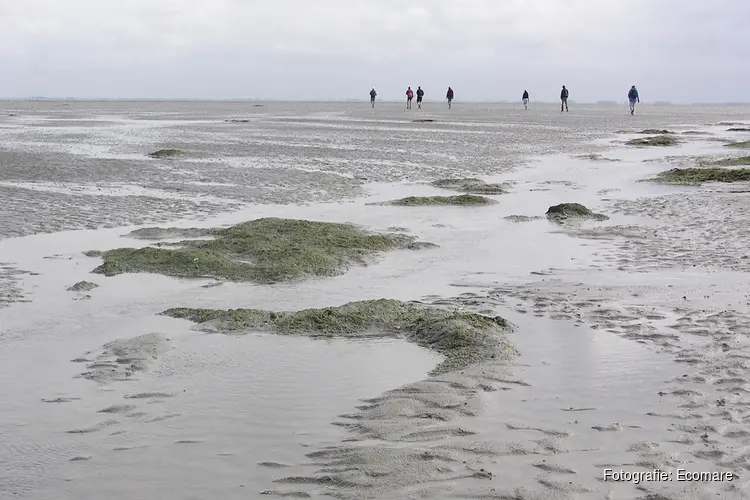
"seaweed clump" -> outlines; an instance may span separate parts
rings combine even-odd
[[[475,363],[495,359],[510,359],[518,353],[503,335],[513,328],[503,317],[491,317],[468,312],[458,312],[414,302],[409,303],[388,299],[380,299],[349,303],[342,306],[317,309],[308,309],[295,312],[274,312],[251,309],[222,310],[179,308],[164,310],[163,315],[192,321],[199,324],[209,324],[224,333],[258,331],[284,335],[296,335],[314,337],[329,337],[359,338],[376,335],[388,335],[400,337],[446,356],[445,360],[432,371],[433,375],[455,371]]]
[[[564,203],[549,207],[546,215],[549,220],[556,222],[562,222],[569,219],[587,219],[601,221],[610,219],[605,215],[593,212],[582,204],[576,203]]]
[[[679,141],[675,137],[668,135],[656,135],[658,136],[643,138],[633,139],[626,142],[627,145],[634,146],[644,147],[653,146],[663,147],[676,145]]]
[[[149,157],[162,159],[163,158],[173,158],[185,155],[183,151],[178,149],[160,149],[149,154]]]
[[[734,141],[724,145],[727,147],[743,149],[750,149],[750,141]]]
[[[658,129],[646,129],[639,132],[641,134],[652,135],[656,135],[660,134],[662,135],[674,133],[670,131],[665,129],[662,130]]]
[[[463,194],[455,196],[439,196],[421,197],[413,196],[387,202],[387,204],[397,206],[445,206],[449,205],[460,206],[481,206],[495,204],[494,200],[481,196],[469,194]]]
[[[126,273],[146,272],[186,278],[217,278],[232,281],[246,281],[258,283],[273,283],[316,276],[336,276],[344,273],[351,265],[364,263],[378,253],[398,249],[417,249],[435,245],[418,241],[407,235],[369,233],[353,225],[278,218],[263,218],[222,229],[212,230],[213,240],[184,240],[175,248],[122,248],[103,252],[93,251],[86,254],[93,257],[101,256],[104,262],[92,272],[110,276]]]
[[[71,286],[66,289],[67,291],[76,292],[87,292],[99,287],[98,284],[86,281],[81,281]]]
[[[739,166],[750,165],[750,156],[743,156],[741,157],[729,158],[710,162],[710,165],[723,166]]]
[[[683,169],[677,168],[672,169],[659,173],[655,180],[661,183],[668,184],[699,185],[703,183],[714,182],[728,183],[737,182],[746,182],[750,181],[750,169],[742,168],[738,169],[715,167],[707,168],[687,168]]]
[[[432,183],[433,186],[444,189],[448,189],[469,194],[484,195],[497,195],[507,193],[503,185],[492,183],[488,183],[476,178],[455,178],[451,179],[440,179]]]

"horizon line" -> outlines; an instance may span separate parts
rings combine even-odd
[[[349,103],[369,103],[369,99],[348,98],[340,99],[271,99],[249,98],[180,98],[158,97],[125,97],[121,98],[101,97],[57,97],[34,96],[30,97],[0,97],[0,101],[9,102],[36,102],[40,101],[59,102],[83,101],[88,102],[242,102],[277,103],[334,103],[338,104]],[[739,101],[715,102],[682,102],[660,101],[644,101],[640,104],[681,106],[712,105],[739,106],[750,105],[750,101],[745,102]],[[521,103],[521,101],[497,100],[454,100],[454,103],[481,104],[514,104]],[[591,101],[581,101],[569,100],[570,103],[596,105],[626,105],[628,100],[618,101],[605,100]],[[380,100],[379,103],[402,103],[402,100]],[[557,101],[530,101],[539,104],[557,104]],[[446,100],[426,100],[425,103],[441,103]]]

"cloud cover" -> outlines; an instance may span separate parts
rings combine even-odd
[[[680,0],[427,0],[418,3],[399,0],[62,0],[0,0],[0,65],[0,97],[34,96],[307,99],[314,100],[364,98],[374,85],[383,99],[400,99],[407,85],[425,87],[428,98],[440,99],[450,84],[460,100],[516,100],[526,88],[536,100],[556,100],[562,83],[569,87],[573,101],[622,100],[631,84],[637,84],[645,101],[700,102],[750,101],[747,95],[749,40],[741,24],[750,18],[750,3],[745,0],[715,0],[709,3]]]

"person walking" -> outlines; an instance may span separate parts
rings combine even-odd
[[[449,86],[447,91],[446,98],[448,101],[448,105],[450,110],[452,106],[452,101],[454,97],[454,93],[453,89]]]
[[[568,102],[569,92],[567,88],[563,84],[560,96],[561,100],[561,112],[565,111],[569,111],[568,108]]]
[[[525,89],[522,96],[522,101],[526,110],[528,110],[529,94]]]
[[[407,108],[408,110],[412,109],[412,101],[414,94],[414,93],[411,88],[409,86],[406,92],[407,100]]]
[[[422,108],[422,102],[424,94],[424,92],[421,88],[419,85],[416,93],[417,97],[418,110]]]
[[[628,92],[628,97],[630,110],[630,114],[634,116],[635,107],[636,103],[639,103],[639,94],[634,84]]]
[[[377,93],[374,88],[372,88],[369,94],[370,94],[371,105],[373,109],[375,106],[375,101],[377,94]]]

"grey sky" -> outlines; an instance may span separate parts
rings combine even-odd
[[[526,88],[536,100],[557,100],[561,84],[568,85],[572,101],[623,100],[631,83],[638,86],[644,101],[701,102],[748,101],[750,39],[744,25],[750,17],[750,2],[744,0],[509,0],[272,0],[0,0],[0,65],[0,96],[149,97],[308,99],[365,98],[373,85],[382,99],[401,99],[407,85],[425,87],[427,99],[441,99],[450,84],[459,100],[516,100]]]

